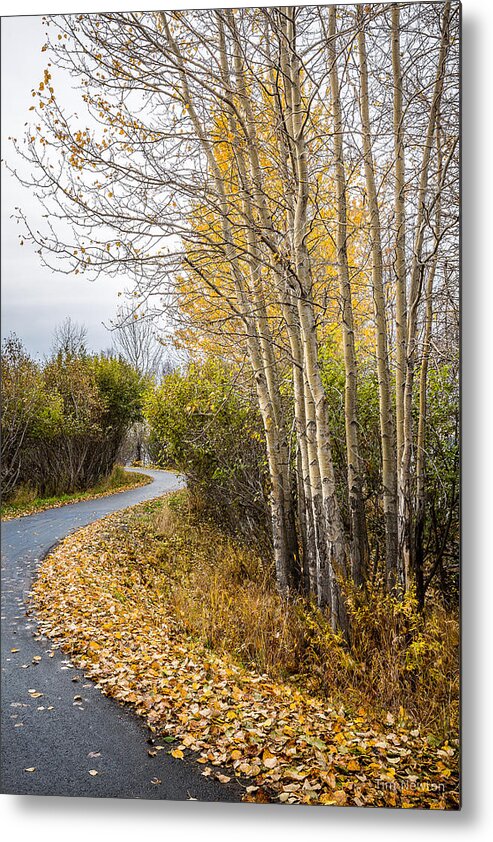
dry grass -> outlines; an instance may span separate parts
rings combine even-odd
[[[196,518],[185,493],[175,496],[155,515],[155,528],[160,544],[159,557],[168,586],[170,603],[183,628],[213,650],[232,654],[237,660],[277,679],[291,680],[313,693],[335,699],[355,708],[362,706],[380,716],[387,712],[409,716],[440,737],[457,736],[459,671],[458,657],[459,629],[457,617],[436,606],[423,621],[412,598],[399,602],[376,588],[364,597],[356,591],[347,593],[347,603],[353,632],[350,651],[332,631],[327,616],[301,598],[291,603],[281,599],[273,587],[271,574],[253,552],[222,534],[215,525]]]

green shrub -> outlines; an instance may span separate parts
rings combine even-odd
[[[150,427],[152,459],[165,467],[172,465],[186,477],[189,488],[195,499],[232,531],[240,533],[261,543],[268,542],[267,481],[264,442],[258,411],[249,395],[238,388],[234,371],[217,361],[209,359],[201,363],[191,363],[184,372],[176,371],[166,376],[157,390],[148,393],[145,402],[145,415]]]
[[[83,348],[76,352],[62,349],[44,364],[37,363],[28,356],[18,339],[11,337],[2,346],[2,486],[4,500],[19,486],[29,486],[43,497],[57,496],[86,490],[111,473],[127,430],[141,416],[142,396],[146,385],[138,373],[125,360],[99,355],[88,355]]]

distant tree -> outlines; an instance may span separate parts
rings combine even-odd
[[[54,328],[53,334],[52,353],[55,355],[60,352],[66,355],[76,356],[87,352],[86,344],[87,336],[87,327],[74,321],[68,316]]]
[[[164,347],[157,337],[156,326],[146,314],[141,314],[131,307],[121,307],[118,311],[116,324],[112,328],[115,347],[132,366],[144,376],[156,375],[160,378],[170,367],[166,357]]]

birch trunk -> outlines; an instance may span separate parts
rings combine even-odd
[[[437,150],[437,196],[435,208],[435,250],[428,271],[425,298],[426,306],[422,353],[419,380],[419,405],[416,450],[416,505],[415,528],[415,568],[416,594],[419,610],[424,610],[425,589],[424,582],[424,534],[426,510],[426,449],[427,395],[427,382],[431,343],[433,320],[433,289],[438,260],[438,249],[441,226],[441,197],[440,193],[442,178],[442,152],[441,148],[439,118],[437,114],[436,146]]]
[[[231,227],[229,206],[222,176],[214,154],[212,145],[195,109],[189,88],[183,58],[172,36],[164,13],[159,13],[164,32],[174,54],[180,74],[183,101],[186,105],[197,136],[201,144],[211,172],[219,200],[221,224],[225,253],[230,265],[240,313],[245,326],[247,347],[256,385],[258,401],[264,428],[271,485],[270,503],[274,557],[277,584],[280,592],[288,595],[291,583],[291,571],[289,561],[290,537],[287,533],[282,469],[279,463],[279,439],[274,410],[269,392],[260,346],[257,335],[251,306],[245,293],[243,274],[239,266]]]
[[[341,592],[340,581],[346,577],[346,551],[342,521],[336,493],[334,472],[332,460],[326,400],[318,362],[318,347],[313,306],[310,298],[312,286],[308,251],[306,246],[307,226],[307,209],[309,193],[307,158],[304,135],[304,120],[306,116],[302,98],[300,64],[296,49],[295,10],[291,7],[283,9],[283,24],[285,35],[285,48],[281,57],[282,67],[287,94],[287,118],[293,149],[297,190],[295,200],[292,236],[292,247],[297,278],[300,288],[298,299],[298,313],[303,342],[304,364],[308,397],[312,399],[315,411],[317,456],[322,490],[323,515],[327,532],[327,558],[320,558],[319,600],[322,605],[330,605],[333,626],[341,629],[348,635],[348,629]]]
[[[388,586],[394,587],[396,583],[404,584],[402,572],[398,563],[397,496],[396,461],[391,396],[386,317],[386,306],[383,282],[383,262],[381,241],[380,216],[373,159],[371,129],[369,111],[368,77],[363,7],[357,6],[359,67],[360,71],[360,106],[365,177],[369,205],[372,264],[372,286],[375,312],[377,371],[379,391],[379,407],[382,460],[383,501],[385,521],[386,547],[386,570]]]
[[[301,575],[289,459],[288,437],[277,376],[277,368],[262,282],[260,249],[256,234],[257,227],[251,194],[243,141],[240,134],[237,122],[238,110],[234,109],[233,97],[234,93],[227,55],[224,28],[219,17],[221,71],[227,103],[226,108],[229,128],[235,144],[235,161],[237,166],[243,219],[245,224],[250,280],[249,293],[253,305],[256,330],[259,337],[260,348],[265,375],[273,411],[273,416],[277,434],[278,461],[282,491],[282,506],[284,514],[284,528],[286,539],[290,587],[298,590],[301,583]]]
[[[402,460],[404,433],[404,396],[406,365],[406,336],[407,314],[406,261],[405,249],[406,243],[405,186],[405,159],[402,91],[402,76],[400,56],[400,6],[395,2],[392,6],[392,27],[391,32],[393,79],[393,113],[395,185],[394,190],[395,230],[396,324],[396,430],[397,464],[399,473]]]
[[[320,534],[321,521],[317,500],[321,500],[321,483],[315,444],[315,416],[313,403],[307,393],[307,386],[304,379],[300,331],[296,310],[292,303],[288,302],[283,309],[286,322],[292,360],[295,418],[300,467],[301,473],[298,480],[301,490],[299,497],[304,504],[304,511],[299,520],[304,526],[304,553],[303,557],[309,594],[317,597],[319,590],[320,557],[325,555],[325,533]]]
[[[428,187],[430,159],[437,118],[442,92],[448,50],[450,9],[450,2],[446,2],[442,16],[441,39],[437,68],[430,109],[420,174],[417,202],[417,213],[412,260],[406,343],[406,373],[404,389],[403,418],[403,445],[399,479],[399,543],[407,579],[413,567],[413,526],[412,475],[413,429],[412,404],[419,304],[421,298],[424,272],[423,257],[423,245],[426,222],[426,202]]]
[[[328,8],[329,28],[328,50],[329,58],[329,70],[334,126],[334,162],[335,168],[337,228],[336,233],[337,265],[342,311],[342,322],[345,377],[345,426],[347,461],[348,496],[351,530],[351,573],[354,583],[358,586],[362,585],[366,577],[368,558],[368,546],[364,502],[358,427],[357,394],[357,369],[352,298],[347,249],[347,193],[343,144],[343,129],[337,63],[336,40],[336,5]]]
[[[320,605],[330,605],[333,625],[342,628],[346,625],[335,571],[345,575],[345,549],[341,517],[335,493],[335,484],[331,457],[324,392],[318,365],[318,349],[316,344],[315,325],[311,304],[298,293],[296,303],[300,337],[298,343],[302,356],[302,368],[305,374],[304,389],[304,411],[306,427],[307,457],[309,465],[310,489],[305,485],[306,495],[311,497],[317,540],[317,598]],[[306,172],[306,158],[301,126],[301,92],[298,78],[297,117],[293,96],[293,88],[288,53],[293,50],[294,33],[292,10],[287,10],[285,17],[285,41],[282,48],[282,59],[285,69],[289,68],[289,79],[285,73],[286,95],[288,105],[290,129],[287,142],[293,151],[293,159],[298,161],[295,174],[299,189],[292,210],[292,247],[296,269],[295,286],[302,286],[302,276],[309,282],[308,255],[305,242],[308,183]],[[259,208],[261,222],[265,233],[273,229],[261,185],[262,179],[255,134],[255,124],[246,90],[244,74],[233,16],[229,15],[229,24],[235,35],[236,47],[234,62],[246,118],[245,123],[253,177],[255,205]],[[278,257],[277,244],[270,243],[274,258]],[[302,407],[298,405],[298,417],[301,417]],[[297,340],[291,330],[291,340]]]

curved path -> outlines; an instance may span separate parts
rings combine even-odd
[[[53,545],[73,531],[110,513],[162,495],[181,486],[183,481],[171,472],[145,470],[154,479],[152,484],[106,497],[68,505],[2,523],[1,748],[1,792],[16,794],[156,799],[223,801],[240,801],[241,790],[234,780],[226,786],[202,775],[200,766],[194,762],[175,759],[166,751],[158,751],[155,757],[149,756],[151,734],[143,722],[128,709],[101,694],[92,682],[85,679],[82,671],[74,669],[61,649],[52,650],[49,641],[36,635],[36,620],[27,616],[25,603],[38,563]]]

